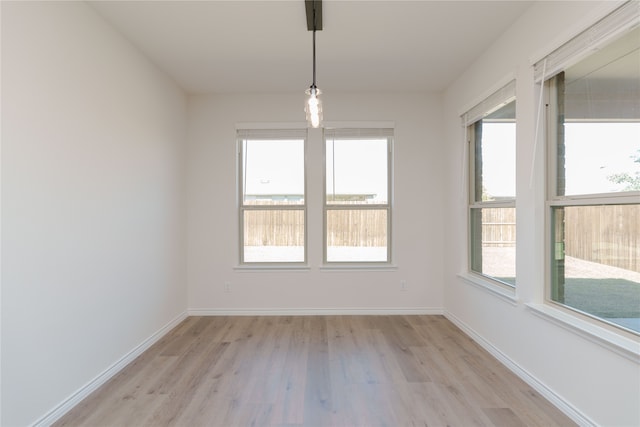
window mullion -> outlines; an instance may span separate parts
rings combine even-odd
[[[326,207],[327,210],[373,210],[390,209],[390,204],[339,204],[333,205],[327,204]]]
[[[306,210],[306,204],[298,204],[296,205],[245,205],[241,206],[241,209],[246,210],[272,210],[276,211],[289,210]]]

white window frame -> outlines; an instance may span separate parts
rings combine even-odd
[[[308,222],[307,209],[308,203],[307,180],[307,143],[308,139],[307,130],[303,128],[283,129],[259,129],[251,128],[247,129],[239,128],[236,132],[237,175],[238,233],[238,258],[240,267],[277,268],[300,268],[308,265]],[[249,205],[244,203],[244,190],[243,186],[244,178],[243,151],[244,141],[249,140],[303,140],[304,149],[304,170],[303,197],[304,203],[287,205]],[[266,211],[302,211],[304,220],[304,256],[302,261],[265,261],[261,262],[245,261],[244,256],[244,218],[245,212],[254,211]]]
[[[554,209],[560,207],[590,206],[597,205],[618,205],[637,204],[640,199],[640,191],[583,194],[577,195],[559,195],[557,190],[558,168],[557,150],[558,146],[557,99],[556,76],[565,70],[588,56],[595,50],[606,46],[610,41],[640,25],[640,11],[635,1],[628,1],[593,25],[549,54],[534,65],[534,80],[542,86],[546,114],[546,157],[547,161],[546,176],[545,239],[545,281],[544,304],[557,309],[569,316],[603,327],[615,333],[639,335],[637,331],[630,330],[592,314],[583,312],[570,306],[554,300],[552,294],[553,270],[552,266],[557,252],[554,241]],[[544,308],[534,308],[534,310],[544,311]],[[580,329],[588,329],[581,325]]]
[[[557,255],[554,241],[554,209],[561,207],[592,206],[637,205],[640,198],[640,191],[633,191],[609,193],[599,193],[572,195],[558,195],[557,188],[558,169],[557,148],[557,123],[555,119],[557,115],[556,109],[557,105],[555,94],[555,76],[546,80],[544,84],[547,125],[546,139],[547,163],[547,194],[545,222],[545,303],[559,308],[568,313],[584,319],[589,319],[640,336],[639,332],[631,330],[592,314],[581,311],[571,306],[554,300],[553,295],[553,262]]]
[[[392,267],[393,254],[392,247],[392,216],[393,194],[393,158],[394,128],[357,127],[349,128],[325,127],[323,137],[323,257],[323,265],[331,267],[345,267],[349,268],[368,267]],[[370,139],[373,138],[385,138],[387,142],[387,204],[328,204],[327,198],[326,153],[328,141],[332,139]],[[328,212],[335,210],[386,210],[387,234],[386,238],[387,244],[387,261],[327,261],[327,254],[328,245],[327,224]]]
[[[473,246],[476,242],[472,223],[473,217],[472,213],[474,209],[503,208],[516,208],[516,196],[498,201],[488,201],[476,200],[476,176],[475,172],[476,133],[475,128],[476,124],[494,112],[516,100],[515,86],[516,82],[512,80],[469,110],[461,117],[462,125],[465,129],[468,156],[469,162],[468,166],[469,174],[468,180],[467,237],[467,274],[472,277],[477,276],[490,284],[504,290],[511,291],[515,290],[515,285],[478,271],[473,268]],[[515,279],[517,282],[517,270]]]

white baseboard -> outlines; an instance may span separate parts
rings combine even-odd
[[[141,354],[149,348],[160,339],[181,322],[188,317],[187,312],[183,312],[133,349],[108,368],[71,395],[66,399],[32,424],[32,427],[42,427],[49,426],[59,419],[71,409],[90,394],[114,376]]]
[[[592,420],[547,386],[533,375],[521,367],[491,343],[453,314],[447,311],[443,315],[458,327],[515,374],[533,388],[575,422],[580,426],[591,427],[595,427],[599,425]]]
[[[188,310],[189,316],[291,316],[320,315],[443,315],[445,311],[441,308],[429,307],[418,307],[416,308],[275,308],[271,309],[257,308],[231,309],[211,309],[201,308]]]

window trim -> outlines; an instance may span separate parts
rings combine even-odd
[[[393,192],[393,150],[395,134],[394,126],[366,126],[332,127],[324,126],[323,131],[323,219],[322,251],[323,255],[321,270],[346,270],[350,269],[359,270],[368,268],[375,269],[394,268],[392,228]],[[326,155],[328,139],[327,133],[335,132],[334,138],[346,139],[385,138],[387,147],[387,204],[327,204],[327,159]],[[336,210],[386,210],[387,216],[387,261],[327,261],[328,244],[327,223],[328,211]]]
[[[488,201],[476,201],[476,163],[475,159],[476,147],[476,125],[487,116],[512,102],[516,102],[516,79],[511,79],[510,81],[489,95],[477,104],[461,115],[461,121],[465,131],[466,152],[468,157],[467,202],[467,242],[466,273],[462,276],[468,280],[487,288],[496,293],[503,294],[505,290],[510,294],[515,291],[516,285],[501,280],[495,277],[473,270],[473,252],[472,247],[474,240],[472,221],[472,213],[473,209],[497,208],[511,208],[516,209],[517,194],[512,198]],[[517,284],[517,271],[514,279]],[[517,124],[517,118],[513,121]]]
[[[237,185],[238,243],[238,265],[235,269],[246,270],[254,270],[258,269],[273,270],[283,269],[288,270],[308,269],[308,212],[307,169],[307,153],[308,133],[306,128],[289,127],[285,128],[276,126],[259,128],[252,125],[245,128],[237,127],[236,132],[236,139],[237,173],[236,179]],[[253,139],[303,140],[303,179],[304,203],[297,205],[245,205],[244,200],[244,190],[243,186],[244,178],[243,151],[244,141]],[[244,238],[245,234],[244,223],[244,214],[248,211],[271,211],[289,210],[294,211],[302,211],[304,224],[303,236],[304,240],[303,250],[304,256],[302,261],[244,261]]]
[[[486,292],[489,294],[499,298],[513,306],[517,306],[520,301],[516,293],[515,287],[509,284],[493,279],[492,277],[469,271],[465,273],[459,273],[456,275],[466,283]]]
[[[525,306],[532,314],[563,328],[620,355],[637,364],[640,364],[640,344],[637,340],[637,336],[630,333],[626,333],[624,329],[619,328],[595,319],[591,317],[587,317],[556,303],[549,303],[545,302],[544,304],[530,303],[526,303]]]

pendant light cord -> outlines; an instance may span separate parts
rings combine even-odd
[[[312,87],[316,89],[316,39],[315,18],[315,8],[314,11],[314,19],[313,40],[313,82]]]
[[[313,27],[312,42],[313,50],[312,48],[313,56],[313,79],[312,88],[315,89],[316,87],[316,32],[317,24],[316,13],[316,9],[315,0],[313,3]]]

